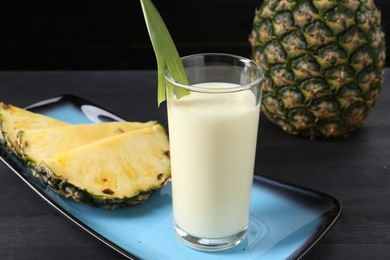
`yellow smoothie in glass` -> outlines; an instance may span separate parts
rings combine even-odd
[[[249,89],[237,92],[227,93],[207,93],[193,92],[177,100],[171,100],[168,104],[169,129],[172,172],[173,212],[175,224],[193,236],[207,238],[219,238],[229,236],[247,228],[249,217],[250,196],[252,184],[260,109],[260,105],[256,103],[256,97]],[[205,88],[220,88],[233,87],[238,85],[227,83],[212,82],[195,85]]]

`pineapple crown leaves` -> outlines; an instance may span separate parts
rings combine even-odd
[[[152,0],[140,0],[146,24],[148,31],[157,60],[158,78],[158,88],[157,101],[159,106],[166,98],[166,93],[164,76],[165,70],[168,70],[171,76],[177,81],[184,84],[188,84],[187,77],[184,68],[177,50],[168,30],[158,11],[151,1]],[[178,96],[186,95],[186,90],[182,89],[178,92]]]

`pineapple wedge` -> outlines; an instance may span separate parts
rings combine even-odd
[[[38,174],[45,182],[58,189],[60,193],[67,197],[71,197],[77,201],[88,204],[110,208],[136,204],[144,201],[157,189],[164,185],[170,176],[169,142],[163,126],[157,124],[150,127],[113,136],[76,148],[58,156],[43,160],[38,168]]]
[[[21,157],[27,162],[33,165],[38,165],[42,160],[57,156],[77,147],[105,138],[135,130],[151,127],[158,123],[154,121],[144,123],[136,122],[115,122],[92,124],[83,124],[59,126],[40,129],[29,129],[23,130],[18,134],[17,141]]]
[[[24,109],[11,105],[7,105],[3,103],[0,103],[0,141],[5,144],[6,144],[8,148],[15,152],[16,152],[18,148],[17,138],[19,130],[33,129],[37,129],[56,126],[61,126],[68,125],[68,123],[46,116],[28,111]]]
[[[119,122],[72,125],[50,117],[35,113],[10,105],[6,105],[0,102],[0,144],[7,146],[13,152],[32,170],[34,175],[66,197],[70,197],[80,202],[110,209],[128,205],[134,205],[144,201],[157,189],[161,187],[170,177],[170,166],[168,138],[162,126],[153,121],[144,123],[134,122]]]

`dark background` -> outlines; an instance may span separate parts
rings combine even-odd
[[[12,0],[0,2],[0,70],[99,70],[156,69],[156,62],[147,32],[139,0],[43,0],[25,1]],[[225,52],[250,57],[250,50],[248,36],[251,30],[255,9],[260,6],[262,0],[199,0],[195,1],[183,0],[153,0],[159,10],[169,29],[181,56],[202,52]],[[389,39],[390,34],[389,23],[390,1],[386,0],[376,0],[377,5],[382,11],[382,20]],[[389,66],[389,58],[386,65]]]

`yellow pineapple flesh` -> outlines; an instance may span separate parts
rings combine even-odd
[[[157,123],[154,121],[144,123],[138,122],[113,122],[93,124],[84,124],[50,127],[42,129],[27,129],[20,132],[18,136],[18,142],[21,156],[25,159],[30,161],[35,164],[39,164],[42,160],[57,156],[70,150],[86,144],[94,142],[101,139],[132,131],[150,127],[151,127]]]
[[[46,116],[40,114],[34,113],[24,109],[11,105],[7,105],[3,103],[0,103],[0,138],[2,142],[7,144],[7,146],[13,150],[18,148],[17,141],[18,132],[21,130],[32,129],[39,129],[48,127],[69,125],[68,123]]]
[[[113,207],[131,204],[136,204],[145,200],[155,190],[161,187],[170,178],[170,166],[168,138],[162,126],[157,124],[147,128],[133,131],[110,137],[76,148],[55,157],[43,160],[39,168],[41,176],[58,186],[61,193],[66,196],[81,202],[96,205],[106,204]]]

